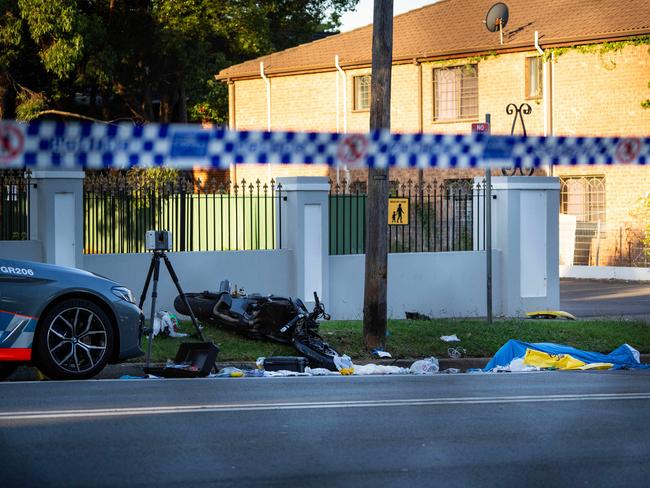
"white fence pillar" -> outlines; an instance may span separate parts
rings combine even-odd
[[[500,177],[492,179],[493,193],[497,198],[492,201],[493,209],[493,247],[502,251],[500,280],[493,285],[500,288],[501,305],[495,303],[495,312],[508,316],[521,316],[530,311],[547,309],[558,310],[560,305],[559,282],[559,201],[560,183],[558,178],[546,177]]]
[[[314,303],[313,292],[317,292],[320,298],[326,303],[329,298],[329,180],[325,177],[284,177],[277,180],[282,186],[282,194],[286,201],[282,201],[280,207],[282,214],[282,247],[293,251],[293,271],[295,278],[296,296],[301,298],[309,308]]]
[[[42,242],[42,257],[44,262],[54,264],[83,268],[83,181],[86,174],[82,171],[35,171],[31,177],[34,184],[30,213],[31,238]]]

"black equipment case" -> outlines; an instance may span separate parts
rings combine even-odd
[[[265,371],[276,371],[283,370],[302,373],[308,365],[308,360],[303,357],[281,356],[277,356],[273,357],[264,358],[263,366]]]
[[[179,347],[173,365],[162,368],[158,367],[144,368],[145,373],[168,378],[182,378],[205,377],[209,375],[214,367],[219,349],[214,343],[209,343],[198,342],[194,343],[182,343]]]

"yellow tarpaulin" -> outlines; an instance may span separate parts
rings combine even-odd
[[[530,366],[534,366],[541,369],[552,368],[561,370],[592,369],[610,369],[613,365],[609,363],[598,363],[588,364],[573,357],[567,354],[559,354],[555,355],[531,349],[527,349],[524,358],[524,364]]]

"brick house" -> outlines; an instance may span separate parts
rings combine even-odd
[[[640,0],[509,0],[510,15],[501,43],[499,33],[489,32],[483,22],[493,0],[444,0],[395,17],[392,86],[391,125],[394,132],[466,133],[490,112],[493,134],[510,134],[513,117],[504,111],[509,103],[529,103],[533,112],[524,118],[529,135],[647,136],[650,132],[650,109],[643,109],[641,102],[650,97],[650,2]],[[294,130],[360,132],[368,131],[372,26],[367,26],[226,68],[215,77],[229,85],[229,127],[240,130]],[[645,223],[639,210],[641,199],[650,193],[650,168],[634,166],[553,167],[553,175],[562,178],[561,211],[566,214],[575,237],[574,264],[596,264],[649,265],[641,247]],[[246,165],[231,168],[230,179],[250,181],[288,175],[328,175],[335,181],[365,180],[364,170],[337,173],[327,167],[295,165],[264,167]],[[426,170],[420,177],[429,182],[473,178],[481,173],[468,170]],[[390,179],[418,180],[417,170],[393,170]]]

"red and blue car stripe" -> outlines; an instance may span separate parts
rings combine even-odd
[[[37,318],[6,311],[0,309],[0,361],[28,361],[31,359],[33,338],[37,322]]]

